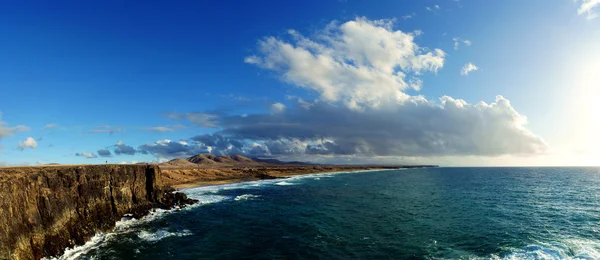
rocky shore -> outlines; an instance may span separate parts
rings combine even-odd
[[[40,259],[44,257],[60,256],[65,248],[83,244],[96,233],[108,231],[126,214],[131,214],[135,217],[144,216],[151,208],[169,208],[195,203],[182,193],[174,193],[172,188],[164,183],[162,173],[158,166],[152,165],[92,165],[78,166],[53,166],[0,168],[0,259]]]
[[[138,218],[142,217],[154,208],[168,209],[177,206],[182,207],[195,202],[182,193],[176,192],[174,188],[182,188],[206,184],[213,184],[266,179],[285,178],[296,175],[315,173],[422,167],[431,167],[426,165],[421,166],[317,165],[279,165],[256,161],[239,156],[227,157],[217,157],[205,155],[199,155],[191,158],[192,164],[177,159],[160,165],[85,165],[22,167],[0,167],[0,259],[37,259],[62,255],[66,248],[83,244],[97,233],[110,231],[125,214]]]

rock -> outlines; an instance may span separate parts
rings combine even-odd
[[[167,208],[171,208],[176,206],[182,208],[186,206],[186,205],[190,205],[195,203],[199,201],[197,200],[189,199],[186,194],[178,192],[166,192],[162,197],[161,202],[161,206]]]
[[[110,231],[123,216],[138,218],[146,214],[154,207],[167,208],[195,203],[182,193],[172,193],[173,189],[162,185],[162,174],[159,168],[153,165],[88,165],[86,166],[57,166],[0,168],[0,259],[35,259],[62,255],[65,248],[83,244],[96,233]]]

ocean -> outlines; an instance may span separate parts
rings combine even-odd
[[[184,209],[168,211],[159,210],[140,220],[130,219],[120,221],[113,232],[97,235],[86,245],[67,250],[62,259],[600,259],[600,168],[432,168],[304,175],[287,179],[269,180],[192,188],[183,190],[189,197],[200,200],[199,204]]]

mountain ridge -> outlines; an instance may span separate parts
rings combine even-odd
[[[174,167],[185,168],[210,167],[244,167],[265,166],[288,165],[316,165],[309,163],[296,161],[290,162],[286,162],[275,159],[264,159],[253,157],[252,158],[237,154],[231,155],[219,155],[221,156],[210,154],[198,154],[185,158],[176,158],[166,162],[160,163],[159,166],[167,168],[176,168]]]

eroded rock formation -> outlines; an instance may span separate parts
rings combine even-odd
[[[153,207],[169,208],[177,204],[193,203],[184,196],[171,193],[172,189],[163,185],[161,171],[157,166],[149,165],[88,165],[86,166],[57,166],[0,168],[0,259],[39,259],[43,257],[61,255],[65,248],[83,244],[96,233],[110,230],[124,214],[131,213],[138,217],[144,215]]]

